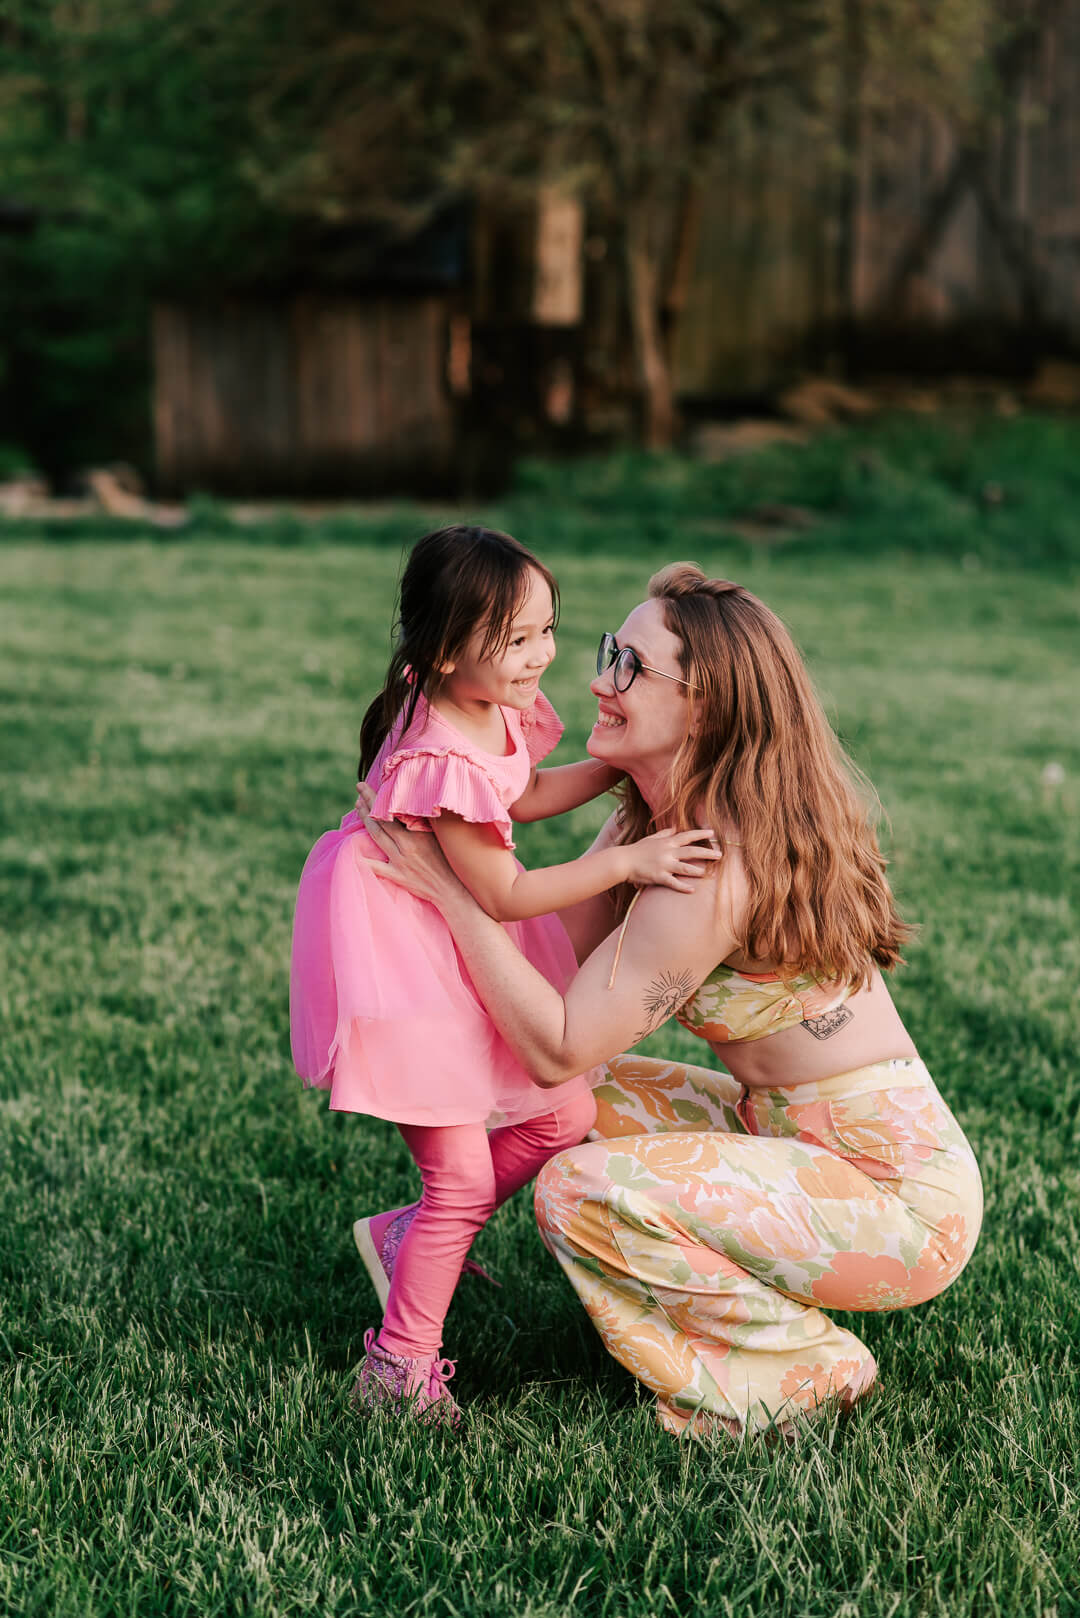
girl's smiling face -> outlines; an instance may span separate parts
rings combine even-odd
[[[463,654],[445,671],[441,689],[455,703],[463,707],[476,703],[496,704],[525,710],[534,705],[541,677],[555,656],[552,597],[549,586],[539,573],[530,568],[526,592],[514,615],[506,644],[494,653],[481,658],[484,630],[479,626],[473,633]]]
[[[589,687],[599,700],[599,715],[586,744],[590,755],[631,775],[649,799],[652,795],[649,784],[666,777],[676,753],[686,737],[691,719],[691,694],[685,684],[676,683],[686,679],[677,659],[682,644],[666,625],[662,603],[652,598],[634,608],[615,635],[619,648],[631,647],[642,662],[660,674],[642,668],[627,691],[616,691],[612,668],[594,678]]]

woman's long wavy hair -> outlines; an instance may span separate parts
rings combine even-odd
[[[455,524],[424,535],[413,547],[401,579],[394,648],[382,689],[365,712],[361,725],[358,779],[365,779],[392,728],[403,734],[413,719],[421,696],[434,699],[442,682],[441,668],[461,657],[475,631],[483,630],[479,656],[497,655],[508,643],[512,622],[527,594],[530,571],[538,572],[551,589],[553,619],[558,619],[559,595],[555,578],[525,546],[508,534],[482,527]]]
[[[878,802],[867,780],[844,753],[828,721],[791,636],[778,617],[749,591],[729,581],[710,579],[694,564],[677,562],[652,577],[648,594],[662,604],[666,625],[680,641],[679,663],[683,675],[698,688],[685,738],[672,763],[667,800],[653,813],[629,778],[621,788],[620,841],[631,842],[662,825],[687,829],[704,821],[722,838],[730,827],[741,846],[750,895],[741,947],[750,957],[831,980],[868,984],[873,963],[887,970],[902,961],[901,948],[911,929],[898,916],[871,819]]]

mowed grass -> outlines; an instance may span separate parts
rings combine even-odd
[[[410,1196],[414,1172],[390,1125],[327,1113],[324,1096],[302,1093],[288,1058],[287,965],[293,891],[310,842],[351,806],[358,720],[384,666],[399,553],[393,545],[262,542],[212,538],[165,544],[104,538],[65,548],[6,539],[0,552],[0,701],[3,705],[0,1009],[0,1611],[22,1614],[401,1614],[530,1618],[761,1614],[805,1618],[1074,1613],[1078,1606],[1080,1404],[1078,938],[1080,581],[1066,562],[1017,567],[968,547],[852,545],[761,552],[674,524],[657,557],[582,544],[575,511],[597,539],[580,472],[576,496],[518,529],[558,571],[565,595],[559,659],[545,684],[568,725],[558,760],[581,756],[592,710],[587,684],[596,637],[641,597],[653,562],[688,555],[762,593],[795,630],[842,735],[874,780],[892,821],[885,834],[903,910],[922,925],[894,991],[915,1038],[980,1154],[987,1192],[985,1231],[970,1268],[942,1298],[908,1313],[848,1318],[880,1359],[883,1395],[846,1424],[810,1425],[795,1445],[672,1442],[653,1427],[648,1400],[606,1354],[537,1236],[527,1195],[500,1211],[477,1245],[503,1291],[463,1282],[446,1330],[469,1423],[458,1437],[355,1418],[346,1397],[376,1305],[350,1242],[353,1217]],[[605,811],[598,805],[522,833],[523,857],[538,865],[579,851]],[[701,1059],[705,1048],[671,1025],[647,1047]],[[404,511],[394,519],[415,535],[434,518]]]

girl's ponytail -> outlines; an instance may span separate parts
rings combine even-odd
[[[361,724],[358,781],[364,781],[388,735],[401,714],[400,734],[404,734],[412,720],[423,689],[422,682],[409,664],[405,648],[400,646],[392,655],[383,688],[366,710]]]

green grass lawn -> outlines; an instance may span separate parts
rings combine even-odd
[[[559,659],[545,684],[568,725],[558,760],[580,757],[592,710],[587,685],[596,637],[641,597],[651,566],[687,555],[758,590],[793,626],[841,732],[880,790],[900,902],[922,928],[894,990],[918,1045],[980,1153],[987,1193],[985,1231],[970,1267],[945,1296],[909,1313],[851,1318],[880,1361],[883,1396],[845,1425],[809,1427],[795,1446],[676,1443],[657,1431],[635,1383],[606,1356],[535,1231],[527,1195],[498,1213],[476,1250],[505,1283],[498,1294],[465,1280],[445,1334],[469,1423],[460,1437],[356,1420],[346,1397],[376,1305],[350,1242],[353,1217],[410,1196],[413,1169],[390,1125],[327,1113],[324,1096],[301,1092],[288,1058],[287,961],[294,884],[311,841],[351,806],[359,718],[385,663],[399,540],[433,520],[405,508],[299,538],[292,527],[164,541],[104,534],[68,546],[0,537],[0,694],[2,726],[0,1014],[0,1612],[24,1615],[346,1615],[859,1618],[1079,1612],[1080,1331],[1077,1008],[1080,997],[1080,536],[1078,435],[1003,428],[985,467],[899,428],[732,471],[649,461],[528,472],[497,514],[556,567],[565,593]],[[724,532],[724,517],[769,492],[821,509],[821,531],[789,545],[757,548]],[[523,858],[538,865],[578,851],[604,812],[599,804],[522,833]],[[647,1047],[701,1058],[702,1045],[670,1026]],[[996,468],[1005,494],[988,509],[979,491]]]

